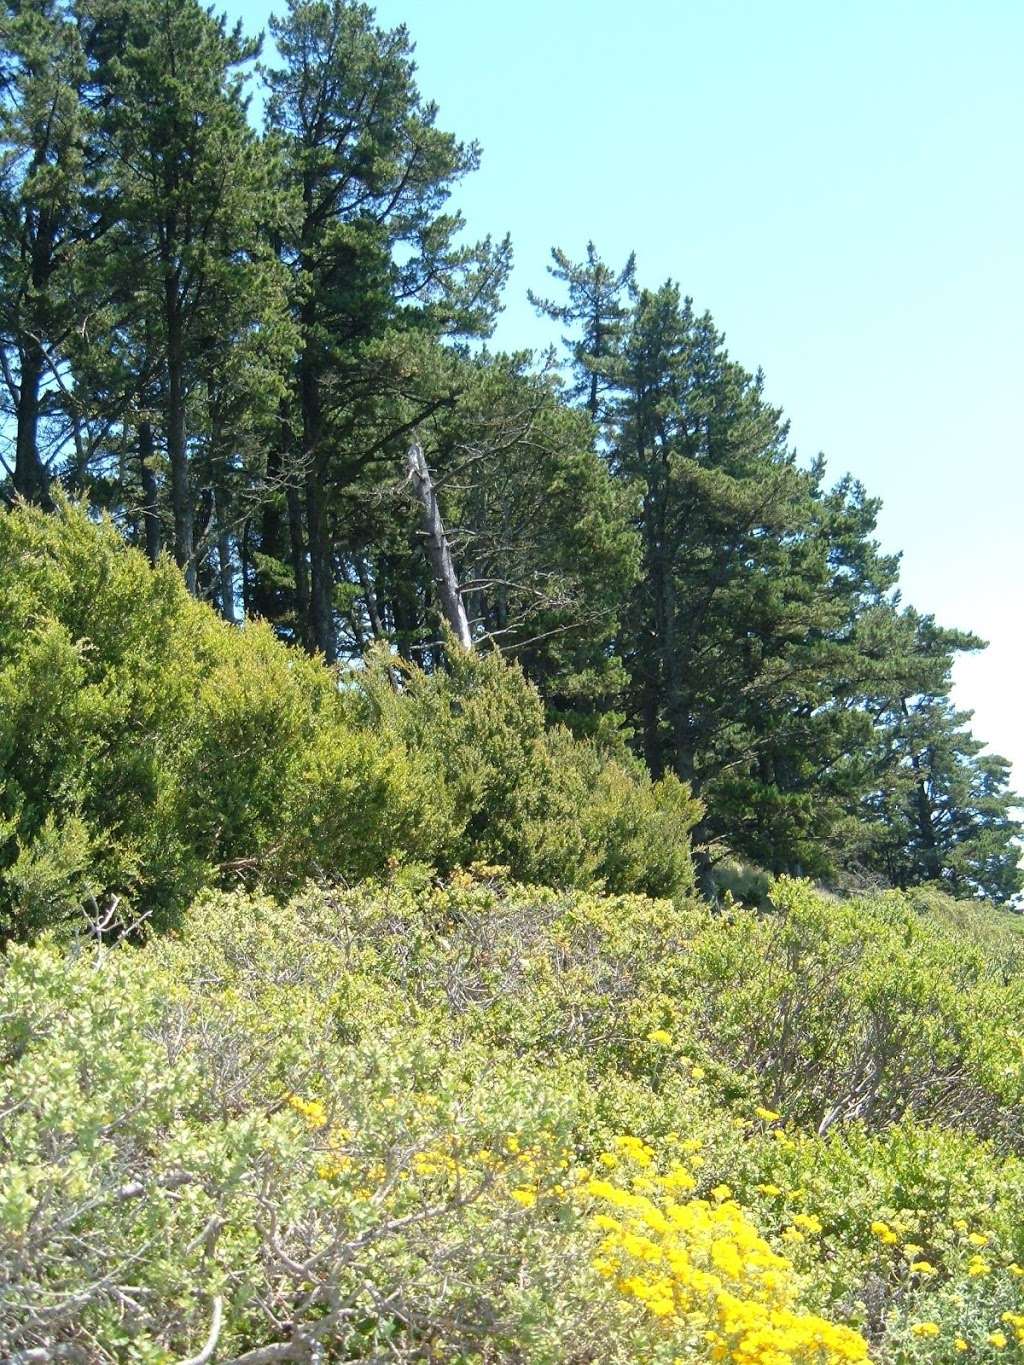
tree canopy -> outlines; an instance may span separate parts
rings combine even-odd
[[[406,470],[410,445],[422,450],[474,650],[513,660],[537,690],[547,719],[606,752],[641,759],[653,781],[683,782],[704,810],[693,837],[705,877],[728,854],[779,872],[942,884],[957,895],[1013,900],[1024,885],[1009,764],[988,752],[949,698],[955,655],[984,647],[969,631],[947,629],[901,600],[898,559],[875,538],[879,503],[852,476],[830,477],[823,457],[802,459],[762,380],[730,357],[720,327],[672,281],[645,286],[635,256],[607,265],[592,240],[580,260],[554,247],[548,288],[529,297],[563,331],[563,354],[500,353],[488,346],[513,258],[508,238],[470,232],[454,197],[481,150],[439,126],[437,106],[419,87],[409,32],[380,27],[372,10],[351,0],[291,0],[271,24],[274,51],[193,0],[8,0],[0,11],[0,400],[3,410],[3,497],[51,510],[66,490],[109,518],[160,574],[170,554],[190,591],[232,623],[259,619],[282,640],[335,666],[381,655],[432,674],[453,667],[443,600]]]

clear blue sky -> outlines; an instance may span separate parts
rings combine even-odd
[[[525,301],[527,286],[544,289],[548,250],[554,242],[579,257],[589,237],[612,263],[636,249],[641,280],[654,286],[670,275],[716,318],[737,361],[765,370],[769,396],[786,409],[802,457],[824,450],[835,478],[848,469],[885,502],[879,530],[886,548],[904,550],[904,597],[946,624],[971,627],[991,642],[988,651],[957,666],[957,702],[976,711],[975,731],[1015,763],[1017,786],[1024,786],[1021,522],[1024,517],[1024,344],[1024,2],[1015,0],[633,0],[522,0],[510,6],[474,0],[383,0],[375,7],[383,25],[406,22],[416,43],[421,90],[440,105],[440,125],[483,144],[483,166],[457,196],[474,234],[511,232],[518,260],[496,341],[505,346],[542,345],[555,338]],[[233,0],[226,9],[259,29],[274,5]]]

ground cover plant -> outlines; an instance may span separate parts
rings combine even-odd
[[[15,1359],[272,1361],[329,1359],[817,1362],[1000,1359],[1024,1340],[1024,1171],[1020,1148],[1024,1059],[1018,1033],[1020,969],[987,960],[976,944],[1003,929],[995,911],[977,911],[980,928],[894,893],[850,907],[798,883],[776,883],[766,915],[716,914],[701,903],[521,887],[494,868],[438,880],[419,871],[358,888],[309,887],[287,903],[243,891],[202,893],[178,929],[140,946],[83,935],[8,949],[0,981],[3,1141],[0,1205],[3,1350]],[[773,952],[749,950],[751,933],[784,944],[789,970],[844,993],[843,1053],[823,1059],[814,1012],[795,1013]],[[910,998],[926,1019],[913,1060],[919,1087],[905,1095],[903,1069],[880,1067],[870,1101],[850,1107],[856,1060],[901,1023]],[[891,958],[899,942],[915,950],[917,977],[896,990],[905,962]],[[951,958],[963,963],[958,993],[946,981]]]

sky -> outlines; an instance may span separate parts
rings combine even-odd
[[[416,44],[420,89],[439,106],[438,125],[482,145],[482,165],[455,194],[473,236],[511,232],[517,260],[495,341],[503,347],[544,346],[559,337],[526,302],[528,286],[544,294],[550,247],[556,243],[578,260],[590,239],[613,265],[636,250],[640,282],[654,287],[670,277],[715,317],[733,357],[749,369],[764,369],[768,398],[785,409],[801,459],[825,452],[831,477],[850,472],[884,502],[878,533],[886,550],[903,550],[903,598],[947,625],[971,629],[989,641],[988,650],[957,662],[955,699],[975,712],[974,731],[1014,763],[1016,785],[1024,789],[1024,732],[1021,521],[1024,517],[1024,343],[1024,78],[1024,4],[1019,0],[643,0],[526,0],[499,5],[470,0],[381,0],[375,7],[382,26],[406,23]],[[272,4],[231,0],[224,7],[253,31],[264,26]]]

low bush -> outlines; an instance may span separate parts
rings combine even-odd
[[[744,1365],[999,1359],[1024,1338],[1024,1167],[1019,1154],[1019,1097],[1001,1071],[1009,985],[971,954],[969,931],[945,925],[900,898],[862,904],[866,946],[852,942],[847,907],[789,882],[772,888],[773,917],[718,916],[695,903],[517,887],[486,867],[439,882],[412,866],[384,884],[308,889],[287,904],[268,895],[204,893],[178,929],[137,948],[90,940],[9,947],[0,969],[0,1114],[0,1352],[14,1358],[170,1362],[198,1356],[209,1339],[219,1365],[321,1359],[582,1362],[732,1361]],[[977,1037],[960,1064],[979,1094],[990,1084],[1002,1110],[1001,1151],[937,1108],[928,1119],[885,1108],[838,1116],[822,1137],[813,1105],[816,1015],[766,1011],[750,1061],[730,1042],[775,974],[812,969],[855,1023],[876,1004],[874,968],[900,942],[921,959],[915,999],[944,1001],[938,981],[956,947]],[[770,1105],[764,1055],[793,1067],[792,1108]],[[948,1040],[929,1023],[915,1056],[920,1069],[948,1067]],[[963,1051],[956,1011],[944,1015],[954,1051]]]
[[[967,1128],[1017,1149],[1024,1140],[1021,1105],[1024,1094],[1024,974],[1007,959],[1000,963],[959,919],[920,911],[914,899],[894,892],[842,903],[816,892],[806,883],[781,878],[771,890],[775,912],[763,915],[737,908],[707,923],[691,945],[684,998],[691,1002],[689,1022],[718,1062],[754,1077],[771,1107],[781,1109],[802,1124],[825,1133],[834,1123],[857,1118],[876,1129],[910,1112],[954,1128]],[[977,925],[1009,920],[1008,913],[976,909]]]

